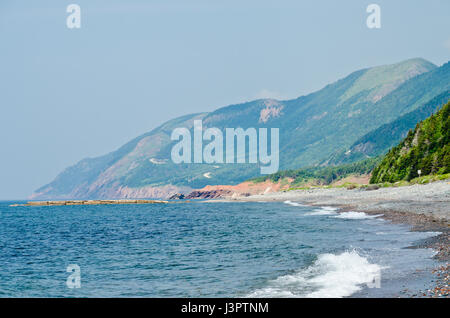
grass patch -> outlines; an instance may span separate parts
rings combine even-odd
[[[381,188],[398,187],[408,186],[416,184],[427,184],[433,182],[446,180],[450,179],[450,173],[439,175],[431,175],[419,177],[415,178],[408,182],[404,180],[395,182],[395,183],[386,182],[369,185],[363,184],[350,183],[346,183],[337,186],[329,185],[306,186],[300,187],[291,187],[283,191],[304,190],[322,189],[341,188],[345,188],[349,190],[358,189],[364,189],[368,187],[368,186],[372,186],[376,185]]]

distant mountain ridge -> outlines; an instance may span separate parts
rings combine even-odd
[[[280,169],[297,168],[319,164],[335,153],[349,147],[366,134],[414,110],[437,95],[450,89],[449,62],[439,68],[424,59],[412,59],[399,63],[360,70],[314,93],[291,100],[283,101],[265,99],[224,107],[212,112],[188,115],[171,120],[148,133],[134,139],[114,152],[97,158],[85,159],[63,171],[55,180],[39,189],[33,194],[33,198],[45,199],[50,198],[152,198],[166,197],[176,192],[185,192],[208,185],[235,184],[259,175],[259,166],[252,164],[174,164],[170,159],[170,152],[174,143],[170,139],[171,131],[177,127],[185,127],[192,130],[193,120],[202,119],[204,127],[226,128],[273,127],[280,128]]]

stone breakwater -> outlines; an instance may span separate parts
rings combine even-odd
[[[9,206],[53,206],[74,205],[100,205],[123,204],[151,204],[164,203],[168,203],[168,201],[156,200],[133,200],[122,199],[118,200],[75,200],[53,201],[30,201],[25,204],[14,204]]]

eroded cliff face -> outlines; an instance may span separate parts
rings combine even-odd
[[[183,187],[171,185],[155,186],[148,186],[137,188],[133,188],[125,186],[121,186],[118,182],[114,184],[102,186],[98,188],[86,187],[82,185],[72,192],[62,196],[56,196],[43,192],[33,194],[29,199],[38,199],[42,200],[49,199],[75,199],[79,198],[96,199],[130,199],[153,198],[166,199],[177,193],[187,194],[193,191],[193,189],[188,187]]]
[[[195,190],[186,195],[178,194],[173,195],[168,199],[210,199],[225,198],[242,197],[259,194],[264,194],[272,192],[277,192],[283,190],[288,189],[293,179],[286,179],[276,183],[269,180],[263,182],[255,183],[251,181],[244,182],[237,185],[221,185],[207,186],[201,189]]]
[[[236,185],[209,185],[199,189],[193,189],[189,187],[181,187],[172,185],[156,186],[149,186],[137,188],[133,188],[121,185],[117,183],[97,188],[82,186],[66,196],[57,197],[56,199],[70,199],[82,197],[84,198],[107,199],[105,198],[114,199],[118,198],[125,199],[154,198],[165,199],[205,199],[226,198],[262,194],[284,190],[289,188],[291,179],[288,179],[275,183],[269,180],[263,182],[255,183],[251,181],[244,182]],[[33,194],[29,199],[55,199],[53,195],[48,195],[44,192]]]

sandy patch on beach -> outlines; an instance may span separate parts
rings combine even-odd
[[[269,180],[264,182],[256,183],[249,181],[241,183],[237,185],[208,185],[198,191],[210,191],[227,190],[233,193],[236,193],[237,196],[245,194],[251,195],[255,195],[260,194],[262,195],[270,193],[278,193],[278,191],[284,190],[288,188],[290,183],[293,180],[291,179],[286,180],[275,183]]]

